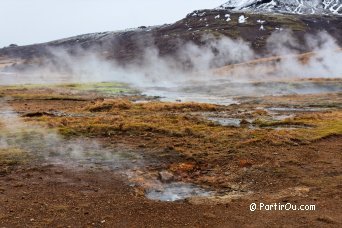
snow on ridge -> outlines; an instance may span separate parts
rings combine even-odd
[[[267,12],[285,13],[300,14],[323,14],[338,15],[342,16],[342,0],[229,0],[224,4],[215,9],[230,9],[236,11],[244,11]]]

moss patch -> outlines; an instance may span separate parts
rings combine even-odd
[[[15,148],[0,148],[0,175],[5,175],[11,171],[14,167],[18,165],[23,164],[26,162],[28,157],[26,153],[19,149]]]

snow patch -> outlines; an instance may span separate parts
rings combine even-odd
[[[248,18],[248,17],[243,16],[245,15],[241,15],[239,18],[239,23],[246,23]]]
[[[342,15],[342,0],[273,0],[269,1],[259,0],[230,0],[216,9],[227,9],[235,11],[242,11],[265,12],[289,13],[296,14],[309,14],[338,15]]]
[[[230,15],[231,16],[230,14],[225,14],[225,18],[228,18],[226,20],[227,22],[231,21]]]

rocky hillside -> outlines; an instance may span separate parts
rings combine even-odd
[[[108,59],[115,59],[124,64],[125,63],[138,60],[145,48],[154,46],[159,49],[160,55],[172,55],[183,42],[191,41],[201,45],[206,42],[202,40],[205,35],[210,34],[215,37],[225,36],[235,39],[242,39],[250,43],[254,50],[260,53],[263,53],[267,39],[273,32],[285,29],[291,29],[300,43],[303,39],[304,35],[310,33],[315,33],[324,30],[331,34],[342,47],[342,17],[337,15],[309,14],[287,14],[251,12],[248,10],[245,12],[236,11],[236,9],[251,9],[252,5],[239,5],[239,8],[230,9],[235,1],[230,1],[216,10],[203,10],[195,11],[187,15],[184,19],[180,20],[173,24],[168,24],[160,26],[148,27],[143,26],[139,28],[122,31],[97,33],[82,35],[41,44],[37,44],[26,46],[13,46],[0,49],[0,58],[18,58],[26,60],[35,59],[49,56],[49,50],[56,47],[65,49],[72,53],[78,52],[80,49],[91,50],[102,55]],[[243,1],[267,4],[272,4],[267,1]],[[308,51],[307,47],[303,45],[299,51]],[[258,9],[263,5],[255,5]],[[280,1],[270,1],[273,2],[282,2]]]
[[[229,1],[217,8],[220,9],[228,9],[238,11],[243,11],[263,13],[281,13],[304,14],[314,14],[337,15],[342,15],[342,0],[229,0]]]

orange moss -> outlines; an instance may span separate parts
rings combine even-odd
[[[152,111],[217,111],[220,107],[217,105],[202,103],[181,103],[161,102],[151,102],[149,103],[141,104],[141,106],[145,109]]]
[[[171,164],[169,169],[174,172],[177,173],[185,172],[189,172],[194,170],[195,166],[193,163],[173,163],[175,164]]]
[[[85,107],[85,110],[92,112],[100,112],[109,111],[115,109],[123,110],[125,109],[129,109],[133,106],[131,101],[123,99],[111,99],[109,100],[97,101]]]

